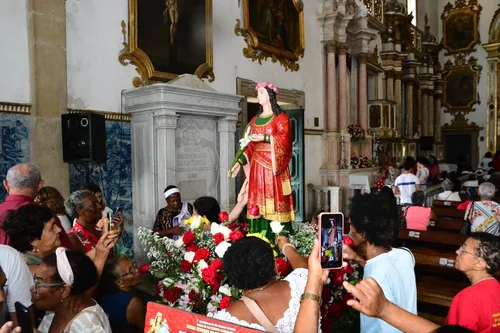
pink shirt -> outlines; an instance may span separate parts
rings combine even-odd
[[[431,207],[411,206],[407,208],[405,215],[406,219],[407,229],[414,230],[426,230],[430,223]]]

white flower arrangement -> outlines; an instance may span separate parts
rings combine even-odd
[[[271,229],[274,234],[278,235],[282,232],[284,227],[280,222],[276,221],[272,221],[270,224]]]

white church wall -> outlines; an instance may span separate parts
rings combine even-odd
[[[0,0],[0,46],[0,64],[2,64],[2,78],[0,81],[0,101],[6,102],[23,103],[30,103],[30,68],[28,47],[27,10],[27,0]]]
[[[122,47],[121,20],[127,21],[128,13],[128,5],[126,0],[88,0],[84,1],[74,0],[67,0],[68,106],[72,108],[120,112],[120,92],[124,89],[132,88],[132,78],[137,75],[134,66],[122,66],[118,60],[118,54]],[[233,34],[237,18],[242,19],[243,8],[238,6],[238,1],[213,0],[213,41],[215,81],[211,85],[218,91],[228,93],[236,93],[236,78],[243,78],[255,81],[267,81],[283,88],[305,91],[305,129],[323,129],[322,73],[320,27],[316,20],[317,0],[304,2],[305,28],[305,55],[299,62],[301,69],[297,72],[286,71],[279,63],[274,63],[270,60],[264,62],[260,65],[243,56],[242,50],[246,45],[243,38]],[[320,176],[318,171],[322,158],[321,136],[305,136],[305,145],[307,153],[306,160],[319,162],[306,168],[306,183],[320,184]],[[314,126],[314,118],[319,118],[318,126]]]
[[[481,103],[474,106],[475,112],[469,113],[466,117],[470,123],[474,122],[479,126],[483,128],[479,133],[479,139],[477,143],[479,148],[479,153],[480,159],[486,152],[486,140],[481,141],[481,137],[485,138],[486,134],[487,80],[487,53],[481,45],[488,42],[488,30],[495,11],[498,9],[498,3],[495,1],[481,1],[480,3],[483,8],[480,14],[478,24],[480,39],[480,44],[476,45],[476,52],[468,53],[466,60],[473,56],[478,60],[478,64],[482,66],[482,70],[477,89]],[[446,123],[450,124],[453,118],[449,113],[442,112],[441,119],[441,123],[442,125]],[[443,66],[449,58],[454,63],[454,56],[444,56],[445,51],[442,51],[440,55],[440,61]],[[445,5],[449,2],[446,0],[439,0],[439,18],[445,7]],[[443,39],[442,27],[440,26],[438,30],[439,41]],[[440,24],[443,23],[439,19]]]

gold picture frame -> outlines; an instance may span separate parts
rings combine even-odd
[[[455,5],[447,4],[441,16],[443,33],[443,48],[447,51],[446,56],[458,53],[470,53],[476,51],[475,46],[480,43],[480,36],[478,26],[479,17],[482,7],[478,2],[478,0],[456,0]]]
[[[446,108],[448,113],[457,113],[455,112],[467,113],[475,111],[473,107],[474,105],[479,103],[477,91],[477,87],[479,82],[482,66],[477,64],[477,59],[472,56],[466,61],[464,53],[460,55],[456,56],[454,65],[449,59],[445,64],[442,74],[442,79],[446,82],[443,91],[443,104]]]
[[[210,83],[215,80],[213,69],[212,0],[133,0],[129,0],[128,27],[128,42],[127,37],[127,26],[123,20],[121,24],[123,37],[123,47],[118,58],[121,64],[125,66],[132,63],[140,76],[133,78],[133,85],[137,87],[151,84],[157,82],[165,82],[174,79],[183,74],[193,74],[202,79],[207,78]],[[204,21],[205,39],[194,44],[185,41],[182,28],[189,31],[195,30],[199,32],[200,26],[195,27],[182,18],[190,16],[189,22],[197,22]],[[186,52],[187,47],[196,48],[196,52],[188,50],[194,54],[187,62],[183,56]],[[182,6],[185,6],[187,1],[191,1],[189,10],[183,10]],[[175,38],[182,39],[184,43],[177,43]],[[198,20],[193,19],[193,15],[197,15]],[[171,29],[174,21],[175,29]],[[169,21],[170,27],[165,26]]]
[[[241,27],[241,21],[237,19],[234,31],[237,36],[243,36],[247,45],[243,50],[243,55],[248,58],[261,64],[263,60],[271,59],[273,63],[278,62],[287,70],[298,71],[299,67],[298,60],[303,57],[305,48],[304,27],[304,21],[303,0],[265,0],[261,1],[253,0],[243,0],[243,27]],[[256,21],[266,21],[264,15],[268,14],[267,26],[263,26],[256,23]],[[270,23],[277,15],[280,19],[281,24],[274,25]],[[263,10],[259,8],[260,4],[268,7]],[[273,18],[268,17],[273,14]]]

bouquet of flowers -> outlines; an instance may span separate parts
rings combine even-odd
[[[350,164],[352,169],[363,168],[368,168],[373,166],[372,162],[368,159],[368,157],[360,155],[361,156],[352,156],[351,158],[351,162]]]
[[[346,266],[339,270],[332,270],[326,284],[323,289],[321,313],[322,319],[321,324],[323,332],[351,332],[350,328],[357,320],[359,313],[347,305],[347,301],[353,297],[348,293],[342,285],[345,280],[354,285],[362,279],[362,269],[356,262],[351,262]],[[353,246],[353,241],[349,236],[343,235],[343,242],[348,245]]]
[[[353,124],[348,126],[348,132],[353,140],[360,140],[364,139],[365,135],[365,133],[362,127],[358,124]]]

